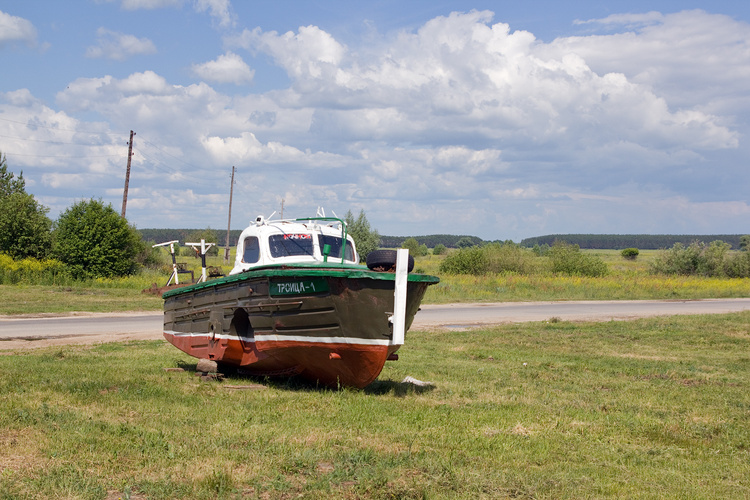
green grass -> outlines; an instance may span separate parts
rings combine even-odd
[[[599,498],[746,498],[750,496],[750,312],[715,316],[673,317],[623,322],[595,323],[542,322],[468,331],[409,332],[399,362],[389,362],[378,380],[363,390],[322,391],[296,382],[262,382],[263,390],[231,390],[227,386],[258,382],[239,378],[207,383],[190,372],[195,361],[162,341],[123,343],[17,352],[0,359],[0,498]],[[435,383],[424,389],[399,382],[408,375]],[[187,372],[166,372],[168,367],[187,367]]]
[[[48,286],[0,285],[0,314],[5,315],[38,314],[61,314],[74,311],[99,312],[153,311],[162,309],[164,303],[159,296],[144,294],[139,290],[128,288],[104,288],[93,286],[74,286],[68,287]]]

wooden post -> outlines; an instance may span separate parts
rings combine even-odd
[[[228,216],[228,226],[226,236],[225,247],[224,262],[227,263],[229,262],[230,254],[230,239],[231,217],[232,206],[233,188],[234,183],[235,165],[232,168],[231,182],[230,189],[229,207]]]
[[[124,187],[123,198],[121,213],[121,217],[125,219],[126,211],[127,197],[128,193],[130,172],[131,170],[131,163],[133,143],[133,138],[135,134],[133,130],[131,130],[129,143],[126,173],[125,183]]]

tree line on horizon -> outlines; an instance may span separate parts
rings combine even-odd
[[[614,249],[637,248],[643,250],[655,250],[671,248],[678,243],[688,246],[696,242],[703,244],[709,244],[715,241],[722,241],[730,244],[732,249],[736,250],[741,248],[740,240],[744,234],[686,235],[662,234],[553,234],[521,240],[520,246],[531,248],[537,246],[553,246],[556,241],[563,241],[567,243],[577,245],[582,249]]]

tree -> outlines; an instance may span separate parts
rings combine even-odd
[[[377,249],[380,245],[380,236],[377,231],[371,228],[365,214],[364,210],[361,210],[356,221],[350,209],[346,214],[344,220],[347,226],[348,233],[354,239],[356,247],[360,257],[360,260],[364,261],[369,253]]]
[[[0,152],[0,251],[7,254],[15,259],[21,259],[29,257],[40,259],[48,256],[51,248],[51,220],[46,216],[48,209],[37,202],[34,197],[25,191],[25,183],[22,173],[16,178],[12,172],[8,172],[6,157]]]
[[[38,259],[42,259],[48,256],[52,245],[51,228],[52,222],[46,215],[48,209],[40,205],[33,196],[25,193],[15,193],[0,199],[0,252],[4,252],[14,259],[20,259],[31,257]]]
[[[636,248],[626,248],[621,251],[621,256],[626,259],[629,260],[636,260],[639,254],[639,250]]]
[[[456,242],[456,247],[461,248],[469,248],[475,246],[475,242],[469,237],[463,237]]]
[[[740,237],[740,242],[739,246],[740,250],[745,251],[746,251],[750,250],[750,235],[744,235]]]
[[[447,252],[447,248],[443,244],[439,243],[433,249],[433,255],[442,255],[446,253]]]
[[[12,172],[8,172],[7,159],[5,155],[0,152],[0,198],[3,198],[15,192],[21,192],[25,193],[25,181],[22,173],[16,178]]]
[[[420,256],[420,246],[418,242],[414,237],[407,238],[402,244],[401,248],[409,250],[410,255],[415,256]]]
[[[137,256],[142,253],[144,245],[139,233],[109,205],[105,206],[102,201],[92,200],[78,202],[59,215],[53,231],[54,251],[56,258],[66,264],[74,277],[80,279],[99,277],[114,277],[132,274],[137,270]]]

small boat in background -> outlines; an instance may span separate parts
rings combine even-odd
[[[365,387],[378,377],[387,359],[395,359],[428,286],[440,282],[436,276],[411,273],[413,261],[406,250],[377,250],[368,255],[367,266],[360,265],[355,245],[342,219],[327,217],[286,220],[266,220],[260,215],[240,234],[234,268],[227,276],[164,292],[164,336],[171,343],[194,358],[215,360],[222,369],[239,369],[243,373],[262,376],[300,376],[314,383],[333,387],[342,386]]]

